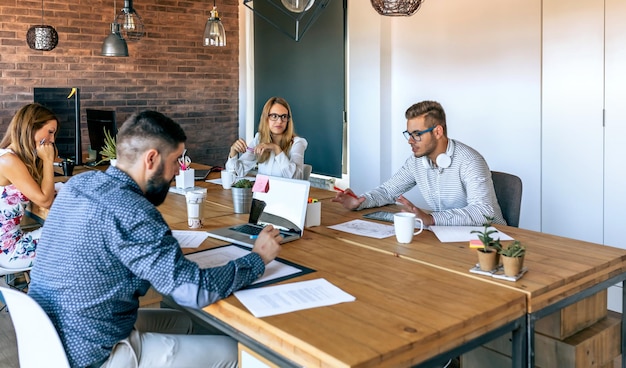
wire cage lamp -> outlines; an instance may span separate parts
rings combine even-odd
[[[373,7],[380,15],[389,16],[410,16],[417,12],[421,6],[424,0],[370,0]]]
[[[213,8],[210,12],[210,16],[207,21],[205,27],[203,35],[203,46],[220,46],[218,47],[226,46],[226,36],[224,27],[220,19],[215,2],[214,0]]]
[[[27,43],[29,47],[34,50],[50,51],[54,49],[58,44],[58,34],[56,30],[52,26],[44,24],[44,9],[43,0],[42,0],[42,4],[41,13],[42,20],[41,25],[35,25],[30,27],[27,32],[26,37]]]
[[[117,15],[115,22],[120,25],[120,34],[126,41],[139,41],[145,34],[145,28],[143,20],[133,7],[133,0],[124,0],[124,6]]]

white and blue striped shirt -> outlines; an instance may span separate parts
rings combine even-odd
[[[463,143],[449,139],[447,153],[451,159],[451,163],[449,167],[442,169],[433,165],[428,158],[409,157],[401,168],[387,181],[375,189],[368,192],[363,195],[366,199],[357,209],[377,207],[395,203],[398,197],[417,185],[427,203],[432,210],[431,214],[436,225],[461,226],[479,226],[485,223],[485,216],[494,217],[493,224],[506,224],[497,201],[489,167],[483,157],[476,151]]]

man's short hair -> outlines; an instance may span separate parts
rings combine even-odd
[[[445,112],[441,104],[435,101],[422,101],[411,106],[406,110],[405,114],[405,118],[409,120],[417,117],[424,116],[428,128],[433,127],[437,125],[441,125],[444,131],[444,135],[448,136],[447,135],[447,130]]]
[[[156,111],[146,110],[141,112],[133,114],[124,122],[117,135],[116,142],[117,156],[126,160],[135,160],[138,155],[149,149],[155,149],[161,154],[166,155],[178,148],[178,145],[185,142],[187,138],[183,130],[180,125],[168,117]]]

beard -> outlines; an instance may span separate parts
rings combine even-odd
[[[164,169],[164,165],[162,162],[161,164],[154,174],[148,181],[146,185],[146,191],[145,196],[147,200],[155,206],[158,206],[163,203],[166,197],[173,178],[168,181],[163,176]]]

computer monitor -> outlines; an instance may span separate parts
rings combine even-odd
[[[106,129],[111,136],[115,137],[117,133],[116,119],[115,110],[106,110],[86,109],[87,123],[91,149],[96,151],[96,159],[94,163],[95,164],[99,163],[102,159],[102,155],[100,153],[104,144],[105,136],[104,130]]]
[[[78,88],[65,87],[53,88],[45,88],[35,87],[33,93],[33,101],[43,105],[53,111],[58,120],[58,127],[55,139],[55,143],[58,153],[58,158],[73,160],[76,165],[82,165],[82,152],[80,128],[80,92]]]

